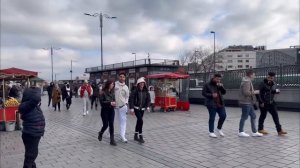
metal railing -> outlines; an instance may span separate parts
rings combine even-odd
[[[261,68],[254,68],[255,76],[256,76],[253,82],[253,84],[256,88],[263,80],[267,76],[268,72],[275,72],[276,76],[275,80],[279,88],[300,88],[300,65],[283,65],[285,66],[280,65],[280,66],[267,67]],[[247,69],[239,69],[241,70],[219,71],[216,73],[222,74],[222,82],[226,88],[231,89],[238,89],[242,80],[242,79],[245,75]],[[195,79],[199,82],[198,83],[197,87],[201,87],[207,82],[211,79],[214,74],[213,72],[208,72],[210,73],[203,73],[189,74],[191,75],[191,79]]]
[[[139,60],[133,61],[124,62],[113,64],[105,65],[103,69],[102,70],[101,66],[86,68],[85,71],[86,73],[95,72],[103,70],[110,70],[118,68],[125,68],[137,66],[144,65],[158,65],[175,66],[179,66],[179,61],[177,60],[158,59],[157,59],[143,59]]]

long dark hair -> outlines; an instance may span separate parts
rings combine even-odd
[[[115,82],[111,80],[108,80],[105,84],[103,88],[102,89],[103,92],[108,92],[109,90],[110,83],[111,84]],[[113,89],[112,88],[112,90],[113,90]]]

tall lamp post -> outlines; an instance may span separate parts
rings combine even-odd
[[[56,50],[60,50],[61,48],[51,46],[50,48],[42,48],[45,50],[50,50],[51,60],[51,64],[52,78],[52,83],[53,81],[53,51]]]
[[[214,50],[213,63],[213,72],[215,72],[216,71],[215,66],[216,62],[215,57],[215,31],[211,31],[210,34],[211,32],[214,36]]]
[[[133,52],[132,54],[134,54],[135,56],[134,66],[136,66],[136,57],[136,53]]]
[[[84,15],[95,17],[99,16],[100,24],[100,30],[101,46],[101,69],[103,69],[103,51],[102,36],[103,20],[103,16],[108,19],[116,19],[117,17],[106,15],[108,14],[102,14],[102,12],[98,13],[91,14],[87,13],[84,13]]]
[[[55,73],[55,82],[57,82],[56,79],[57,79],[57,75],[60,75],[57,73]]]
[[[72,66],[73,61],[74,62],[78,62],[76,60],[72,60],[71,58],[71,68],[70,72],[71,76],[71,81],[73,84],[72,79],[72,72],[73,74]]]

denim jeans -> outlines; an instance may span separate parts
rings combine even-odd
[[[255,121],[256,123],[256,115],[252,104],[245,104],[241,105],[242,109],[242,113],[239,125],[239,132],[244,132],[244,126],[245,122],[248,118],[249,114],[251,118],[250,119],[252,132],[255,133],[257,132],[256,126]]]
[[[226,118],[226,112],[224,107],[219,108],[215,107],[207,106],[207,107],[209,114],[209,123],[208,121],[209,127],[209,132],[212,133],[214,132],[214,125],[216,113],[218,113],[219,117],[218,125],[217,127],[218,129],[222,129],[222,126]]]

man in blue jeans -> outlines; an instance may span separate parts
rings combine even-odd
[[[264,135],[260,133],[259,133],[256,128],[256,116],[254,107],[256,102],[256,98],[255,95],[260,93],[259,92],[258,90],[255,91],[253,87],[252,80],[254,79],[255,75],[253,70],[248,70],[246,73],[246,75],[242,80],[240,88],[239,101],[239,103],[242,109],[242,113],[239,125],[239,131],[238,136],[241,137],[249,137],[250,135],[244,132],[244,126],[245,122],[248,118],[248,116],[250,116],[250,120],[252,132],[252,136],[255,137],[260,137]]]
[[[211,81],[204,85],[202,92],[202,95],[206,98],[205,103],[207,107],[209,114],[209,123],[208,121],[209,127],[209,136],[213,138],[216,138],[217,136],[214,132],[214,125],[216,113],[218,113],[219,117],[218,126],[217,125],[218,132],[220,136],[225,136],[225,135],[222,131],[222,126],[226,118],[226,111],[225,111],[223,95],[227,93],[221,82],[221,80],[222,76],[219,74],[215,74]]]

